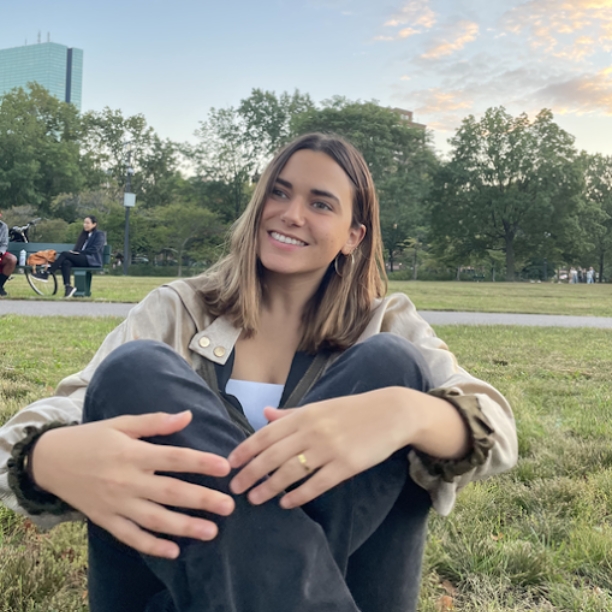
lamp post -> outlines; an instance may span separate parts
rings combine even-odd
[[[125,221],[124,246],[123,275],[127,275],[129,267],[129,229],[130,209],[135,206],[136,195],[132,193],[131,178],[134,172],[134,171],[131,165],[131,142],[127,142],[123,145],[126,149],[126,183],[124,193]]]

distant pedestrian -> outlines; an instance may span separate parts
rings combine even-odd
[[[586,273],[586,280],[587,284],[593,284],[594,282],[594,268],[591,266]]]
[[[569,282],[571,284],[577,284],[578,282],[578,272],[576,268],[572,266],[570,269]]]

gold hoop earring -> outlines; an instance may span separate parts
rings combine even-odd
[[[335,259],[334,257],[334,268],[337,275],[341,278],[342,278],[342,274],[340,272],[338,268],[338,254]]]
[[[334,268],[337,275],[342,278],[343,276],[340,272],[338,268],[338,260],[340,253],[339,253],[334,260]],[[350,268],[351,272],[354,267],[355,263],[354,251],[351,251],[349,255],[350,255],[351,264]],[[346,255],[345,255],[345,261],[350,256]]]

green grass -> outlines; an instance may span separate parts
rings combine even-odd
[[[554,612],[612,612],[612,388],[608,379],[612,366],[612,332],[606,330],[542,328],[449,326],[436,328],[468,370],[495,385],[509,398],[517,418],[521,458],[517,467],[506,475],[468,486],[460,495],[455,511],[446,519],[431,515],[420,611],[435,612],[451,604],[459,612],[525,612],[531,610]],[[30,524],[5,509],[0,514],[0,612],[58,611],[69,612],[86,610],[85,556],[84,533],[81,525],[63,525],[48,534],[37,534]],[[29,402],[48,394],[62,377],[83,367],[117,319],[43,319],[8,316],[0,318],[0,418],[4,419]]]
[[[521,283],[430,282],[392,281],[389,285],[389,292],[406,292],[420,310],[500,312],[612,317],[612,284],[596,285],[584,285]],[[154,288],[173,279],[157,277],[128,277],[104,275],[96,275],[92,283],[92,298],[77,298],[83,300],[122,302],[138,302]],[[11,299],[41,299],[32,291],[23,275],[17,275],[6,285]],[[58,296],[50,299],[62,299]]]
[[[477,312],[499,312],[612,317],[612,284],[594,285],[578,284],[574,285],[547,283],[487,283],[465,282],[404,282],[393,281],[389,283],[389,292],[405,292],[420,310],[460,311]]]

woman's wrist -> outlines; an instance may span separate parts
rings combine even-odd
[[[393,387],[388,389],[393,395],[403,419],[401,430],[406,433],[403,442],[403,446],[411,446],[416,450],[431,456],[443,459],[454,460],[462,458],[469,452],[471,441],[470,432],[466,423],[453,404],[441,398],[412,389],[400,387]]]
[[[36,462],[45,465],[46,460],[37,454],[35,458],[34,452],[42,441],[55,433],[53,430],[64,427],[69,424],[58,422],[51,422],[39,428],[33,427],[25,427],[25,436],[21,441],[14,445],[10,458],[7,464],[8,472],[8,482],[20,505],[29,513],[35,515],[45,513],[62,514],[73,509],[68,504],[46,489],[46,483],[40,480],[35,468]]]

